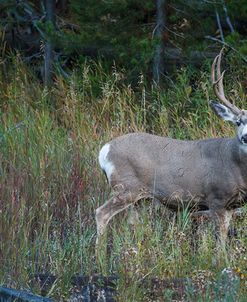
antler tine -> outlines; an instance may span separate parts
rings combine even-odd
[[[220,95],[223,95],[225,98],[223,84],[223,79],[225,71],[223,71],[222,75],[221,72],[220,68],[221,64],[221,61],[222,55],[224,48],[222,48],[218,56],[217,65],[217,70],[216,73],[217,71],[218,86],[217,84],[219,91]]]
[[[218,58],[219,55],[217,55],[214,60],[212,64],[211,71],[211,78],[213,86],[214,89],[215,77],[215,68]]]
[[[224,92],[223,80],[225,72],[224,70],[221,74],[221,72],[220,68],[222,55],[224,48],[222,48],[219,54],[219,55],[216,56],[213,62],[211,70],[211,78],[213,86],[214,91],[217,98],[221,101],[230,109],[236,114],[239,115],[241,112],[242,111],[238,108],[228,100],[226,98]],[[215,74],[216,72],[217,79],[215,79]]]

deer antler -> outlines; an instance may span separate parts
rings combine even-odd
[[[224,71],[221,73],[220,67],[221,63],[221,59],[224,48],[222,48],[219,54],[219,55],[216,56],[213,62],[211,70],[211,78],[213,86],[214,91],[217,98],[221,101],[230,109],[236,114],[239,115],[241,112],[242,111],[238,108],[228,100],[226,98],[224,92],[223,79],[225,71]],[[217,79],[215,79],[215,78],[215,73],[217,77]]]

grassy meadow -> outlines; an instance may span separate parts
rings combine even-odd
[[[197,239],[196,251],[191,247],[192,223],[186,211],[176,217],[164,208],[145,201],[137,205],[139,220],[135,227],[128,225],[128,213],[119,214],[110,224],[108,230],[108,239],[111,249],[110,254],[105,246],[96,262],[94,246],[96,234],[95,209],[111,195],[106,180],[98,165],[98,152],[103,144],[112,138],[128,132],[142,131],[184,139],[193,139],[234,135],[234,127],[219,120],[208,106],[208,99],[214,98],[209,78],[210,62],[205,64],[200,72],[182,68],[171,80],[164,91],[156,90],[141,74],[135,87],[127,83],[124,72],[114,67],[108,74],[99,63],[89,62],[78,66],[68,80],[57,75],[49,92],[17,56],[11,62],[0,64],[0,140],[0,284],[20,289],[26,289],[39,294],[42,290],[30,280],[37,273],[47,273],[55,275],[57,279],[46,295],[57,301],[68,301],[71,289],[70,277],[76,274],[91,275],[101,273],[105,275],[116,274],[119,278],[117,284],[117,301],[247,301],[247,215],[243,214],[241,218],[231,222],[238,232],[229,241],[226,253],[217,258],[210,224],[205,222]],[[185,290],[183,298],[175,298],[172,288],[158,294],[150,293],[147,285],[141,286],[153,278],[163,279],[172,278],[188,278],[193,281]],[[225,89],[242,108],[247,94],[240,82],[244,77],[244,72],[239,72],[233,66]]]

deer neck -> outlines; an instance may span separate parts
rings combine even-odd
[[[240,156],[244,161],[245,159],[246,164],[247,162],[246,163],[247,155],[247,145],[243,145],[243,144],[239,142],[240,147],[239,145],[239,152]]]
[[[243,178],[247,188],[247,145],[243,145],[239,140],[237,137],[236,138],[232,140],[231,144],[232,150],[232,158],[235,163],[241,172],[242,178]]]

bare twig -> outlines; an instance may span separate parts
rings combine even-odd
[[[236,49],[228,43],[226,42],[221,41],[221,40],[211,36],[205,36],[205,38],[219,43],[222,45],[223,45],[229,48],[233,51],[238,54],[241,59],[246,63],[247,63],[247,57],[243,55]]]
[[[225,14],[226,20],[227,23],[230,29],[231,33],[235,32],[234,31],[234,29],[229,16],[228,13],[226,5],[224,0],[222,0],[223,9]]]
[[[153,34],[157,39],[158,43],[156,47],[155,52],[153,63],[153,80],[155,84],[159,85],[161,80],[161,77],[163,73],[164,69],[164,60],[163,56],[164,52],[164,42],[163,35],[166,21],[165,8],[165,0],[157,0],[156,3],[156,14],[157,12],[156,21],[156,25]]]
[[[218,28],[220,33],[221,41],[224,42],[224,36],[221,24],[220,18],[217,10],[215,10],[216,17]]]

